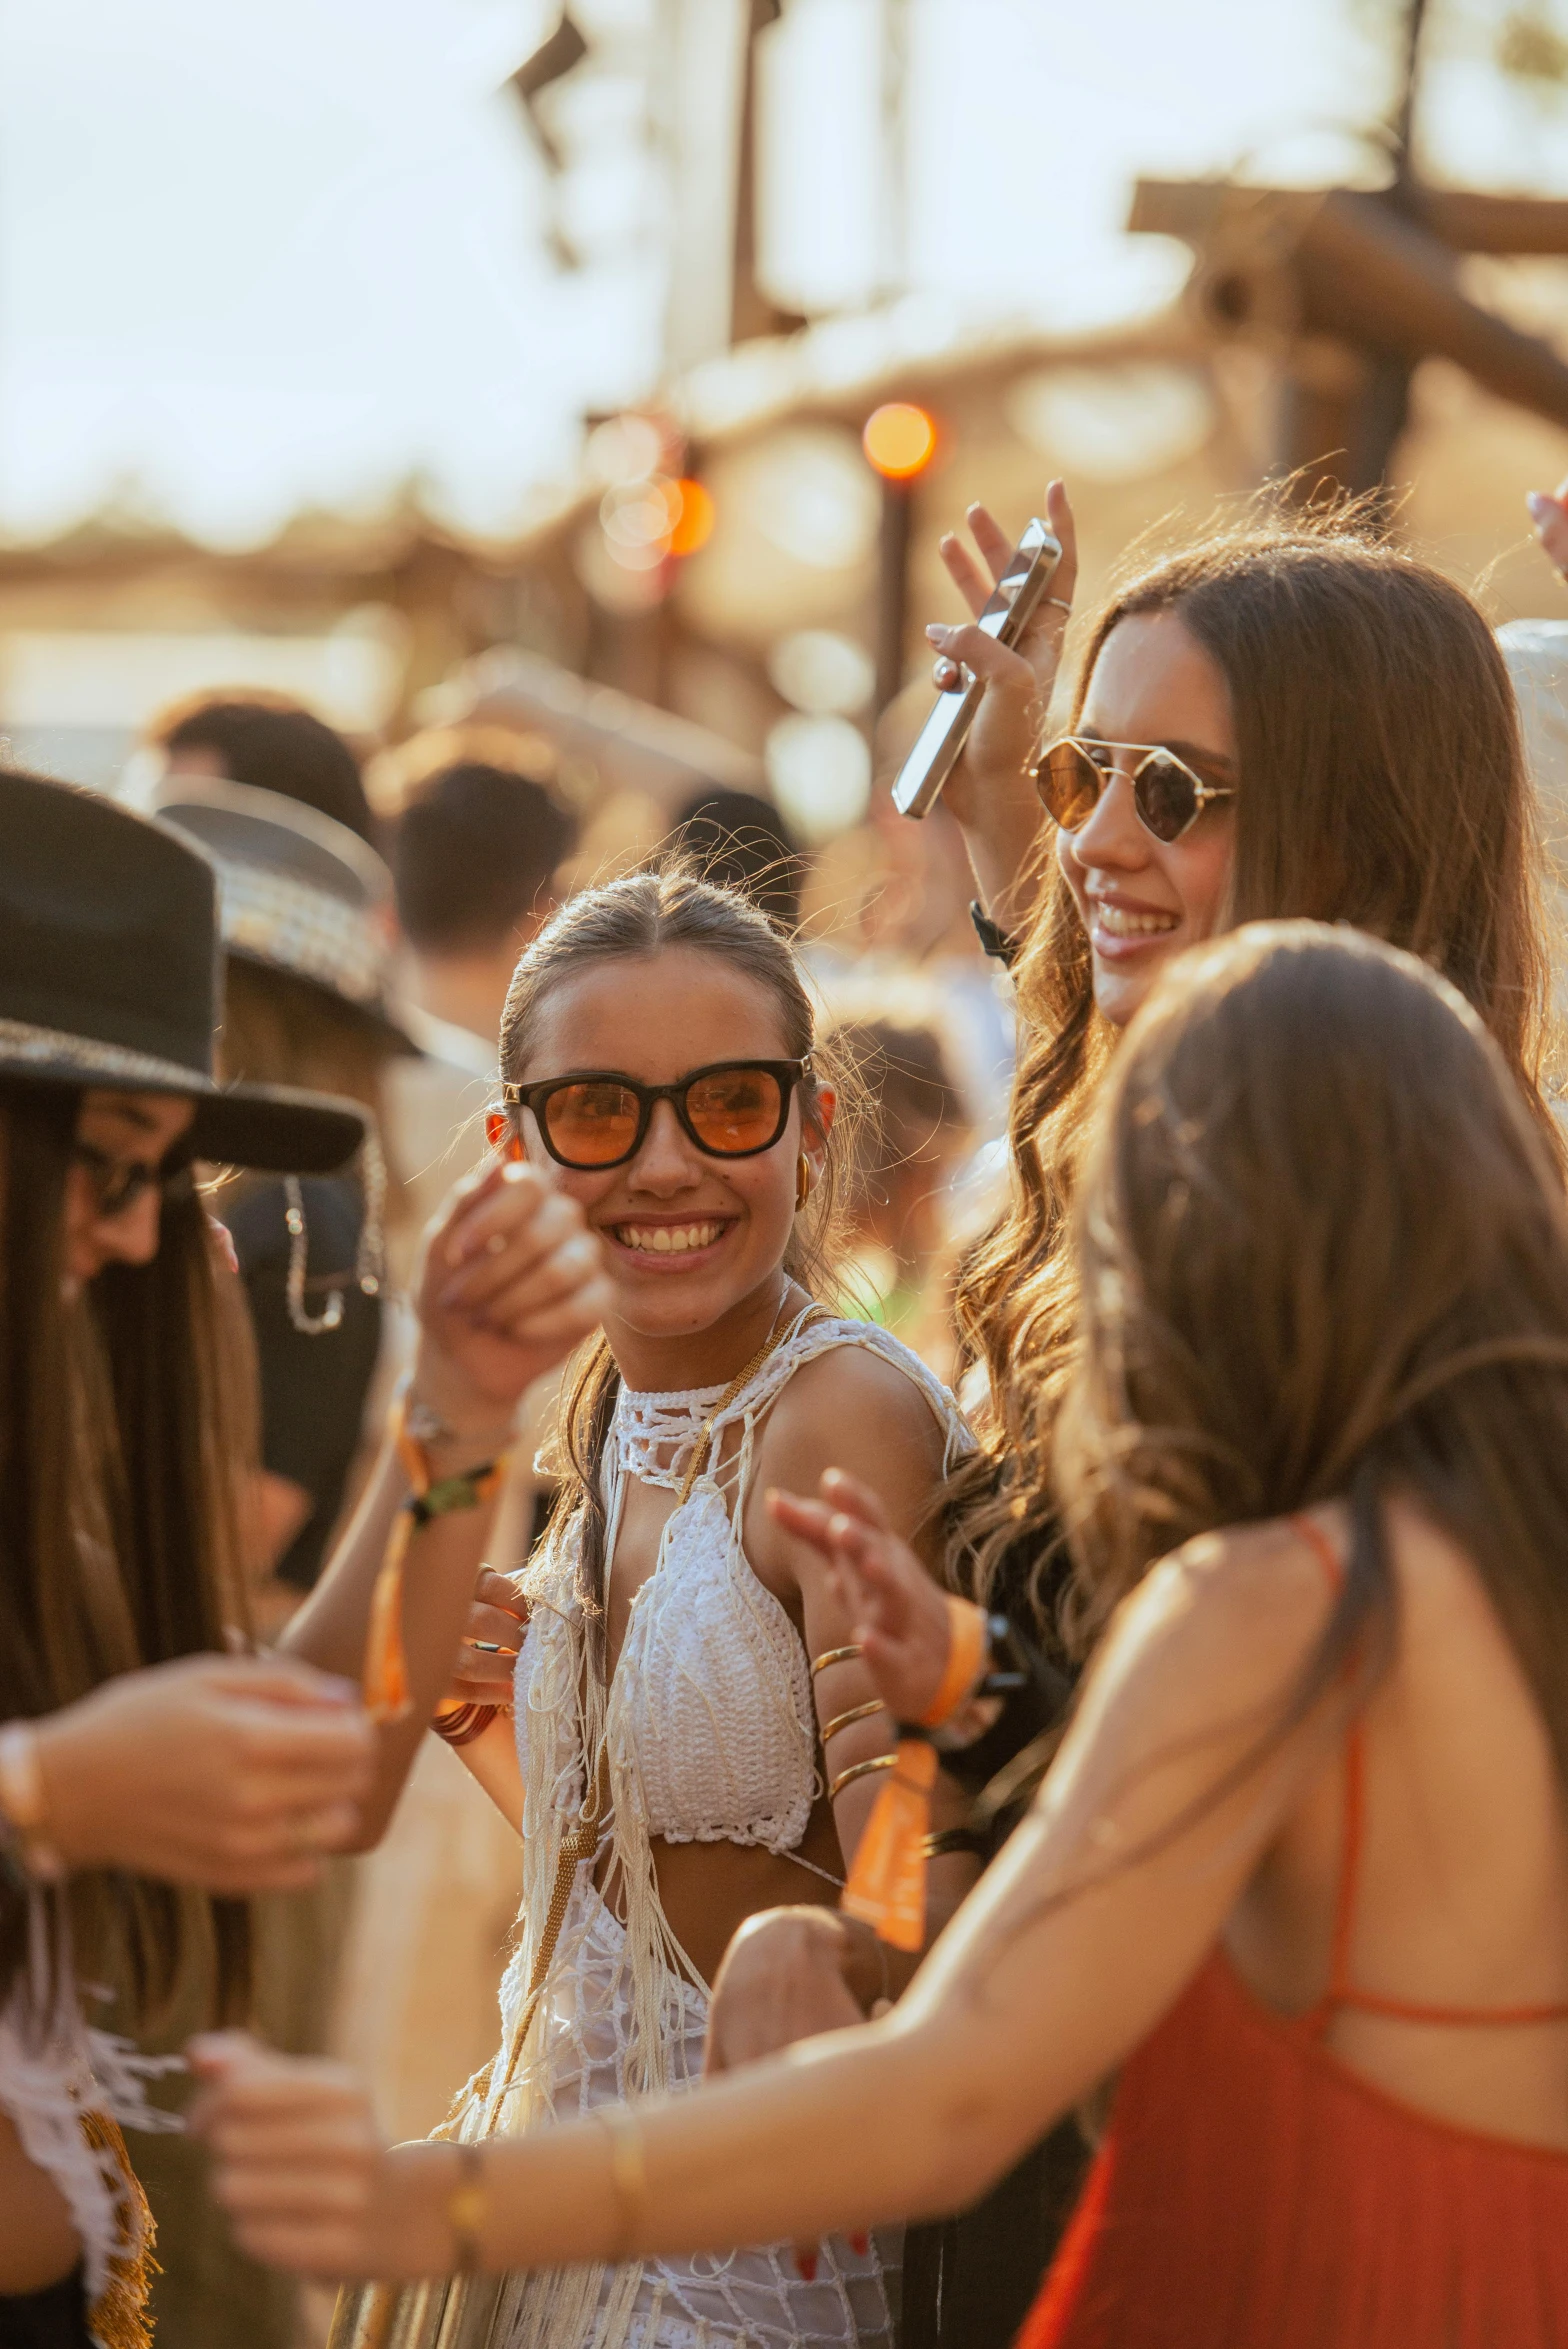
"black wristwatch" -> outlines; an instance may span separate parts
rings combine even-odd
[[[1001,1700],[995,1719],[970,1744],[955,1748],[939,1738],[943,1768],[969,1796],[976,1796],[1030,1743],[1061,1720],[1072,1698],[1072,1682],[1009,1616],[997,1612],[987,1619],[990,1668],[975,1690],[976,1697]]]

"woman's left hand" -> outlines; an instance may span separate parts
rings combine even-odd
[[[515,1665],[528,1622],[528,1609],[513,1579],[482,1565],[477,1578],[474,1597],[446,1699],[446,1703],[508,1705],[512,1702]]]
[[[1568,477],[1551,493],[1533,491],[1527,494],[1527,502],[1539,543],[1560,576],[1568,580]]]
[[[363,2086],[348,2068],[326,2060],[281,2057],[239,2031],[193,2038],[186,2052],[202,2087],[188,2114],[188,2131],[207,2146],[213,2162],[213,2190],[242,2249],[251,2257],[302,2275],[333,2281],[439,2271],[443,2254],[440,2212],[421,2214],[400,2185]],[[427,2239],[434,2267],[417,2264]]]
[[[852,1621],[864,1664],[879,1697],[896,1720],[921,1721],[934,1701],[944,1679],[952,1636],[950,1611],[945,1597],[910,1546],[892,1533],[878,1495],[840,1469],[822,1475],[818,1500],[779,1490],[769,1494],[768,1506],[776,1522],[817,1549],[828,1562],[839,1597]]]

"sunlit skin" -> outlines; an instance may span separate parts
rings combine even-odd
[[[1138,819],[1132,781],[1137,751],[1118,752],[1113,773],[1091,815],[1074,832],[1056,831],[1057,859],[1091,941],[1095,1003],[1109,1023],[1124,1027],[1140,1007],[1159,972],[1174,954],[1214,934],[1229,885],[1234,843],[1234,801],[1211,802],[1176,842],[1163,843]],[[1215,787],[1235,787],[1235,738],[1228,691],[1222,673],[1172,610],[1125,619],[1111,632],[1095,665],[1076,731],[1118,744],[1168,747]]]
[[[529,1155],[581,1209],[601,1240],[614,1300],[604,1324],[625,1376],[633,1387],[665,1390],[707,1384],[734,1373],[765,1336],[783,1295],[779,1265],[796,1211],[797,1167],[802,1152],[818,1177],[836,1104],[824,1087],[807,1122],[797,1088],[784,1134],[772,1149],[751,1157],[723,1161],[693,1145],[668,1102],[658,1103],[636,1159],[606,1172],[574,1172],[550,1161],[530,1116],[525,1118]],[[552,989],[541,1009],[519,1080],[528,1084],[580,1070],[617,1070],[651,1085],[671,1083],[701,1066],[728,1060],[788,1058],[777,1005],[767,990],[714,955],[677,947],[653,957],[598,963]],[[691,1232],[713,1227],[711,1244],[660,1254],[629,1244],[629,1235],[660,1226]]]
[[[94,1278],[110,1263],[145,1265],[156,1256],[159,1244],[161,1196],[156,1184],[148,1186],[115,1215],[100,1214],[93,1169],[73,1161],[67,1174],[64,1216],[64,1255],[66,1282],[72,1290]],[[189,1128],[195,1112],[191,1101],[160,1093],[90,1090],[84,1094],[77,1123],[77,1137],[120,1167],[139,1165],[156,1171]]]

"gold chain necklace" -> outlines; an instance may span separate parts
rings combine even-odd
[[[697,1438],[678,1493],[676,1512],[685,1504],[706,1461],[715,1425],[762,1366],[780,1340],[788,1293],[788,1282],[763,1344],[729,1383],[709,1414]]]

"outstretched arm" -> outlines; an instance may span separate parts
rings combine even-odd
[[[487,2269],[531,2267],[818,2235],[957,2208],[985,2189],[1052,2121],[1127,2058],[1194,1973],[1323,1753],[1329,1703],[1253,1765],[1261,1729],[1276,1717],[1333,1604],[1314,1557],[1284,1528],[1238,1536],[1240,1554],[1211,1538],[1154,1570],[1117,1619],[1072,1730],[1028,1820],[928,1958],[906,1998],[884,2021],[824,2039],[613,2126],[594,2120],[486,2148],[478,2253]],[[209,2042],[199,2057],[214,2087],[195,2123],[219,2156],[221,2196],[251,2252],[312,2273],[405,2276],[448,2271],[456,2256],[449,2201],[459,2175],[451,2148],[380,2149],[345,2075],[322,2066],[303,2074],[247,2046]]]

